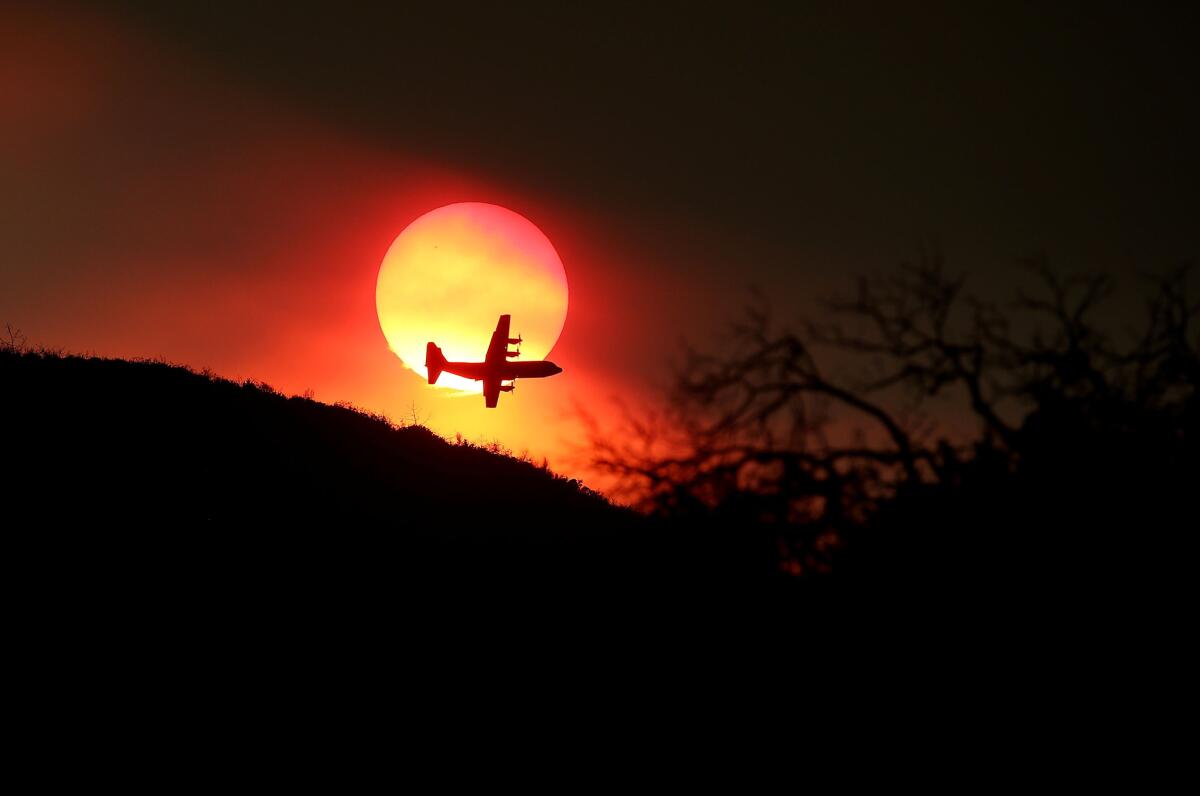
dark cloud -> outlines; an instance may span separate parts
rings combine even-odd
[[[350,8],[342,4],[201,4],[124,3],[124,15],[312,112],[407,153],[429,156],[571,202],[662,223],[669,218],[724,236],[728,255],[746,238],[773,240],[770,252],[759,252],[766,279],[806,257],[866,262],[933,235],[974,253],[991,250],[1005,258],[1042,248],[1073,256],[1179,258],[1195,252],[1189,223],[1200,167],[1195,150],[1200,124],[1190,76],[1199,72],[1189,12],[1106,3],[998,5],[743,4],[707,11],[694,4],[611,5],[383,4],[377,8]]]

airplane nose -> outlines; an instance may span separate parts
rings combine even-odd
[[[563,368],[559,367],[561,366],[554,365],[554,371],[552,375],[556,375],[563,372]]]

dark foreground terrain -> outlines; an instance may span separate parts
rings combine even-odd
[[[8,682],[39,722],[53,724],[62,711],[97,717],[88,737],[106,735],[110,717],[133,715],[181,721],[202,733],[243,733],[232,718],[259,709],[288,736],[329,715],[349,715],[360,734],[407,717],[417,704],[451,727],[486,700],[500,700],[505,723],[527,711],[532,695],[574,715],[580,692],[603,704],[636,693],[658,699],[668,683],[686,710],[707,710],[711,675],[734,687],[740,703],[773,706],[780,700],[845,693],[827,686],[829,673],[850,672],[851,692],[929,693],[913,684],[981,683],[1000,703],[1071,683],[1082,705],[1092,700],[1094,666],[1110,661],[1109,651],[1182,666],[1192,586],[1190,544],[1149,545],[1178,534],[1158,510],[1133,525],[1107,502],[1064,526],[1065,512],[1037,514],[1005,478],[980,489],[920,490],[889,505],[851,541],[832,574],[794,578],[780,567],[778,531],[739,515],[647,519],[527,462],[469,445],[452,445],[419,427],[399,428],[351,409],[281,396],[263,385],[233,383],[162,364],[0,350],[0,534],[7,603]]]
[[[451,605],[486,611],[516,600],[535,610],[552,610],[580,597],[601,607],[666,601],[693,613],[749,600],[786,613],[800,607],[805,623],[850,605],[883,617],[1003,613],[1028,603],[1047,616],[1051,603],[1085,611],[1104,605],[1121,609],[1152,590],[1186,591],[1191,550],[1171,528],[1188,524],[1161,495],[1183,494],[1181,462],[1148,460],[1142,484],[1061,466],[1047,482],[1076,496],[1052,503],[1046,493],[1004,474],[971,486],[914,489],[878,510],[869,524],[849,535],[832,573],[794,578],[781,563],[779,530],[735,512],[648,519],[542,467],[479,446],[449,443],[420,426],[400,427],[353,409],[279,394],[264,384],[231,382],[166,364],[54,355],[11,348],[0,352],[0,497],[11,572],[45,593],[25,597],[40,605],[62,599],[78,605],[124,595],[142,611],[158,603],[245,614],[243,610],[334,611],[346,623],[393,623],[398,612],[431,616]],[[1075,459],[1093,434],[1053,448]]]
[[[354,409],[280,395],[264,384],[231,382],[165,364],[10,351],[0,352],[0,433],[5,473],[1,487],[6,543],[35,552],[33,567],[49,567],[61,589],[104,596],[125,589],[145,593],[180,592],[199,601],[235,601],[247,594],[285,601],[314,599],[372,615],[405,594],[431,609],[460,598],[484,606],[493,599],[522,596],[550,605],[566,593],[615,602],[644,591],[687,594],[741,590],[761,579],[761,564],[707,540],[704,532],[665,529],[572,481],[531,463],[470,444],[451,444],[420,426],[398,427]]]
[[[585,693],[609,678],[580,678],[580,665],[602,673],[647,643],[668,644],[683,622],[705,633],[714,610],[752,584],[758,572],[693,532],[687,540],[543,468],[475,446],[450,444],[421,427],[399,427],[350,409],[277,394],[263,385],[231,383],[164,364],[52,355],[0,350],[0,550],[7,606],[5,635],[10,693],[32,706],[22,731],[57,730],[60,714],[97,746],[111,735],[113,722],[137,721],[152,729],[166,723],[206,737],[252,736],[255,749],[311,732],[314,723],[333,733],[392,739],[381,725],[407,727],[418,704],[456,731],[480,698],[512,702],[500,715],[506,724],[526,715],[532,686],[556,704],[562,680]],[[265,736],[239,718],[257,713],[273,728]],[[411,730],[436,733],[419,721]]]

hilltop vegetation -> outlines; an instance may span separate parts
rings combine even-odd
[[[602,576],[618,565],[627,576],[656,555],[647,546],[641,517],[608,501],[579,482],[486,446],[448,442],[419,425],[398,425],[345,405],[331,406],[303,397],[287,397],[256,381],[238,383],[164,363],[63,355],[10,344],[0,351],[0,434],[6,471],[1,492],[9,540],[57,547],[64,565],[89,584],[105,574],[195,578],[206,572],[242,571],[242,582],[323,584],[340,589],[410,583],[440,584],[566,582]]]
[[[420,425],[400,425],[343,404],[331,406],[303,397],[285,397],[260,381],[238,383],[159,362],[117,360],[9,350],[0,354],[0,420],[3,424],[10,487],[27,497],[40,494],[48,500],[38,510],[40,518],[67,517],[92,521],[240,524],[251,522],[373,521],[377,530],[410,532],[475,523],[506,529],[520,524],[545,529],[565,520],[612,521],[627,516],[580,483],[491,448],[468,443],[450,444]]]

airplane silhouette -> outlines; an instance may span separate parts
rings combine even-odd
[[[517,378],[539,378],[553,376],[562,372],[562,368],[550,361],[522,362],[508,361],[519,355],[519,351],[509,352],[508,347],[522,343],[521,338],[509,338],[511,315],[501,315],[490,342],[484,362],[450,362],[446,360],[440,348],[432,342],[427,343],[426,363],[429,384],[435,384],[442,371],[470,379],[482,380],[486,408],[496,408],[499,392],[512,392]],[[513,382],[505,385],[503,381]]]

